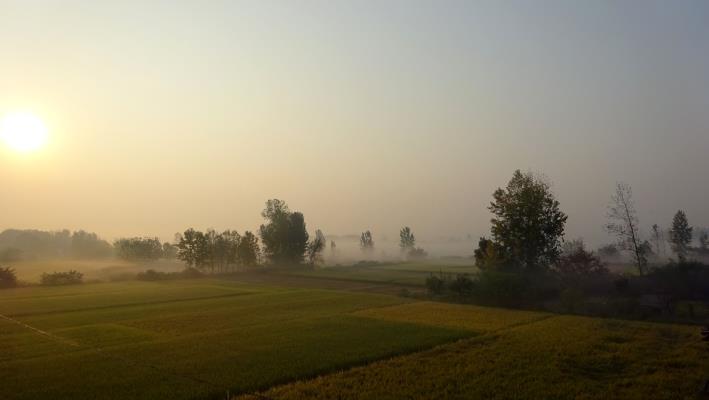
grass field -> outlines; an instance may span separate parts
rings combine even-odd
[[[385,263],[379,265],[363,266],[331,266],[309,270],[300,270],[288,273],[293,275],[317,278],[337,279],[376,283],[386,283],[400,285],[423,286],[427,277],[432,273],[465,273],[472,274],[477,272],[477,268],[472,265],[472,261],[466,260],[464,262],[454,263],[419,262]]]
[[[152,399],[159,398],[182,399],[225,398],[227,392],[244,399],[268,398],[277,399],[351,399],[588,398],[695,398],[703,379],[709,377],[708,348],[699,339],[698,327],[607,320],[481,307],[415,301],[372,293],[279,287],[276,280],[270,285],[208,279],[191,281],[105,283],[63,287],[33,287],[0,291],[0,365],[1,399]]]
[[[440,346],[434,349],[384,360],[361,367],[273,388],[257,395],[243,395],[238,400],[277,399],[508,399],[516,398],[565,399],[696,399],[709,372],[707,344],[701,342],[697,327],[666,325],[522,312],[470,306],[458,306],[420,302],[357,312],[356,314],[389,321],[409,322],[469,330],[478,333],[475,337]]]
[[[19,280],[26,282],[35,283],[39,281],[42,273],[49,272],[76,270],[84,274],[84,279],[88,281],[95,280],[110,280],[120,278],[133,279],[137,273],[142,272],[149,268],[165,272],[176,272],[184,269],[184,264],[177,261],[162,260],[153,262],[132,262],[111,258],[93,260],[52,259],[46,260],[24,260],[9,264],[16,272]]]
[[[0,292],[0,314],[36,329],[0,319],[0,375],[3,399],[34,399],[44,397],[55,399],[104,398],[172,398],[176,399],[224,397],[228,390],[234,393],[250,391],[299,378],[358,365],[384,357],[428,348],[474,334],[460,329],[421,325],[358,316],[354,312],[402,303],[401,299],[389,296],[307,289],[281,289],[219,281],[200,280],[189,282],[95,284],[56,288],[22,288]]]

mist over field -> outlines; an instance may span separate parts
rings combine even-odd
[[[709,1],[513,0],[124,0],[0,0],[0,400],[206,400],[709,399]]]

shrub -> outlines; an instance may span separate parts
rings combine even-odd
[[[445,282],[442,278],[431,273],[429,277],[426,280],[425,284],[427,289],[429,293],[434,295],[438,295],[442,294],[445,290]]]
[[[427,258],[428,257],[428,253],[423,249],[419,247],[415,247],[417,248],[411,248],[408,252],[408,259],[411,260],[422,260]]]
[[[528,286],[528,282],[521,274],[491,270],[485,270],[479,274],[476,293],[482,301],[502,305],[510,306],[522,304],[524,300]]]
[[[153,281],[164,280],[169,279],[170,274],[156,271],[152,269],[149,269],[145,271],[138,273],[136,277],[137,280],[148,281]]]
[[[83,274],[75,270],[72,270],[65,272],[43,273],[41,277],[40,283],[43,285],[48,285],[52,286],[57,285],[62,285],[79,284],[83,282]]]
[[[450,282],[448,286],[451,292],[455,293],[456,295],[463,296],[468,295],[472,293],[475,287],[475,283],[471,280],[468,274],[458,274],[455,279]]]
[[[0,267],[0,289],[5,288],[11,288],[17,286],[17,280],[15,270],[9,267]]]

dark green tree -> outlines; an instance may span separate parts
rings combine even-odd
[[[686,261],[693,234],[693,229],[689,224],[685,212],[680,210],[674,215],[671,229],[669,234],[673,252],[678,256],[680,262]]]
[[[238,249],[238,257],[240,264],[245,266],[250,267],[257,265],[259,257],[260,251],[257,237],[251,231],[246,231],[239,242]]]
[[[517,170],[505,189],[499,188],[493,193],[493,200],[488,208],[493,213],[491,233],[493,241],[499,246],[506,259],[513,264],[523,269],[545,268],[552,264],[559,256],[567,215],[560,211],[558,202],[552,192],[547,182],[531,173],[523,173]]]
[[[266,223],[261,225],[259,232],[263,246],[263,252],[270,262],[274,264],[299,264],[303,262],[307,249],[309,236],[307,232],[303,214],[299,212],[291,212],[284,201],[276,199],[266,201],[266,207],[262,213],[263,218],[266,219]]]

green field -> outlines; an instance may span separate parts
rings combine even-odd
[[[300,270],[287,273],[293,275],[316,278],[341,279],[361,282],[382,283],[411,286],[423,286],[427,277],[432,273],[437,274],[441,272],[453,274],[473,274],[478,271],[469,259],[464,262],[443,264],[430,262],[417,262],[385,263],[369,266],[331,266],[309,270]]]
[[[270,398],[428,399],[433,398],[695,398],[703,379],[709,376],[708,353],[696,327],[629,322],[409,300],[393,296],[343,290],[284,287],[275,278],[269,285],[217,280],[105,283],[63,287],[31,287],[0,291],[0,377],[3,399],[152,399],[159,398],[182,399],[223,398],[228,394],[256,399],[255,392]]]
[[[96,284],[58,288],[23,288],[0,292],[0,314],[47,333],[43,333],[0,319],[0,371],[3,399],[34,399],[47,396],[54,399],[101,398],[203,398],[250,391],[295,379],[361,364],[384,357],[423,349],[471,335],[465,330],[360,317],[354,312],[402,303],[397,297],[334,291],[272,288],[220,281],[201,280],[189,282]]]

